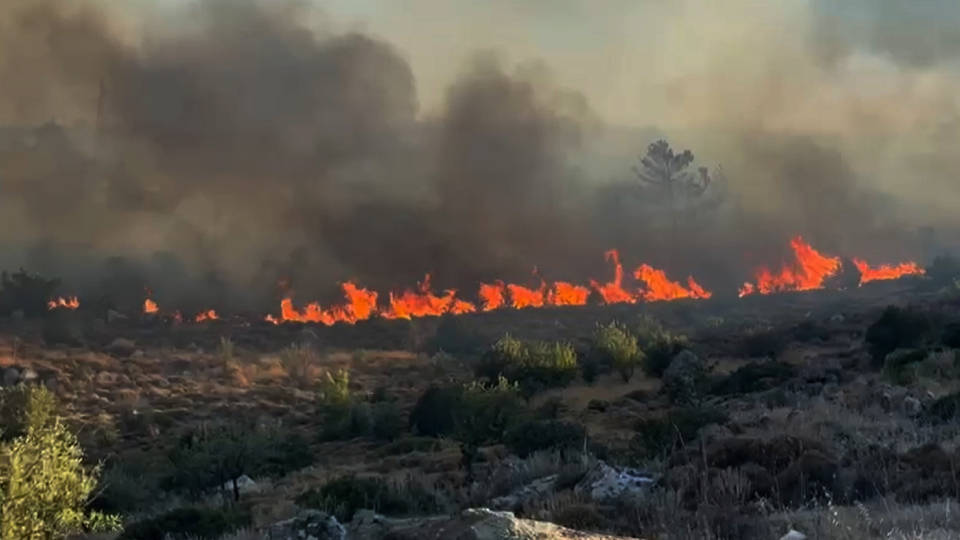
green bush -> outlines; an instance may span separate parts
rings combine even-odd
[[[436,512],[440,503],[432,492],[419,484],[408,482],[403,484],[389,481],[381,477],[373,476],[363,477],[350,475],[337,478],[326,483],[318,489],[311,489],[298,496],[295,502],[301,506],[323,510],[334,515],[342,522],[349,522],[357,510],[370,509],[381,514],[392,516]]]
[[[906,385],[916,381],[920,365],[927,357],[927,351],[923,349],[898,349],[887,354],[884,360],[883,373],[893,384]]]
[[[131,452],[120,456],[105,469],[100,480],[99,496],[92,501],[91,507],[99,511],[124,515],[146,510],[155,504],[162,496],[161,481],[170,474],[170,465],[165,455],[148,454],[143,452]]]
[[[501,377],[495,385],[486,386],[477,382],[471,383],[464,388],[463,395],[455,414],[455,433],[458,440],[472,446],[501,442],[506,431],[513,423],[522,420],[521,415],[524,409],[518,386]]]
[[[462,387],[443,387],[431,386],[420,396],[411,412],[409,422],[411,428],[417,433],[425,436],[434,437],[453,434],[455,427],[455,414],[460,402],[463,392]]]
[[[865,339],[876,365],[881,366],[887,354],[899,348],[909,348],[917,346],[922,340],[931,327],[931,322],[924,314],[894,306],[888,306],[883,312],[878,320],[869,326],[866,332]]]
[[[613,369],[617,370],[625,382],[629,381],[637,367],[644,362],[645,356],[636,339],[624,326],[614,322],[607,325],[599,326],[596,330],[592,347],[583,371],[585,380],[590,383],[598,373]]]
[[[182,508],[173,510],[155,517],[136,522],[127,526],[117,540],[172,540],[217,539],[224,535],[250,525],[252,521],[249,511],[237,507],[227,510],[204,508]]]
[[[728,420],[727,415],[719,410],[707,407],[690,407],[671,410],[665,417],[659,418],[644,419],[638,422],[635,428],[637,432],[634,442],[634,450],[644,457],[649,458],[659,458],[668,455],[675,449],[683,446],[694,440],[699,430],[703,427],[710,424],[725,424]]]
[[[769,390],[796,376],[796,368],[789,363],[777,361],[769,362],[752,362],[742,366],[733,372],[716,380],[712,385],[710,392],[716,395],[744,394]]]
[[[550,450],[576,450],[584,447],[587,436],[585,427],[577,423],[555,420],[540,420],[525,422],[517,425],[508,431],[505,438],[505,442],[508,449],[519,457],[524,458],[537,451]]]
[[[525,343],[506,335],[495,343],[483,357],[476,368],[476,375],[493,383],[501,376],[516,382],[522,395],[528,399],[538,392],[548,388],[566,386],[575,378],[578,369],[576,353],[571,345],[560,343],[535,342]]]
[[[672,334],[664,329],[650,335],[641,342],[641,348],[644,354],[643,369],[648,376],[661,377],[673,358],[682,351],[690,346],[686,336]]]
[[[66,427],[55,411],[55,398],[45,387],[34,387],[27,390],[24,413],[19,414],[25,427],[21,435],[0,444],[0,536],[3,540],[63,537],[85,531],[106,531],[120,529],[119,517],[88,510],[87,506],[97,484],[99,468],[87,469],[83,463],[83,453],[75,437]]]

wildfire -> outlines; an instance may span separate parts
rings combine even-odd
[[[430,273],[414,288],[388,293],[386,305],[380,305],[378,292],[363,288],[350,281],[342,283],[343,302],[325,307],[316,301],[299,308],[294,305],[292,296],[282,298],[279,315],[267,314],[263,320],[277,326],[283,322],[319,323],[330,326],[339,323],[351,324],[376,317],[387,319],[410,319],[429,316],[458,315],[482,311],[587,305],[593,295],[595,302],[607,304],[670,301],[682,299],[709,299],[713,295],[689,275],[685,281],[672,281],[664,271],[642,263],[629,275],[636,283],[629,287],[625,285],[624,269],[616,249],[605,252],[605,258],[613,267],[613,279],[607,282],[589,281],[589,286],[566,281],[547,282],[534,271],[540,284],[535,287],[499,281],[479,284],[476,303],[460,298],[456,289],[447,289],[438,294],[432,290]],[[826,280],[840,271],[842,263],[840,258],[822,254],[797,235],[790,243],[794,258],[775,272],[765,266],[757,269],[753,280],[744,284],[739,291],[740,297],[752,294],[768,294],[785,291],[802,291],[823,288]],[[877,280],[896,279],[904,276],[923,274],[924,270],[915,261],[871,266],[862,259],[854,258],[853,263],[860,270],[861,284]],[[80,305],[76,296],[50,300],[47,307],[76,309]],[[213,308],[196,314],[193,319],[197,323],[219,319],[219,314]],[[159,308],[148,290],[142,311],[148,314],[159,313]],[[174,321],[181,321],[180,312],[174,312]]]
[[[922,275],[926,271],[915,262],[903,262],[894,265],[890,264],[882,264],[872,268],[867,262],[862,259],[854,258],[853,261],[860,273],[860,285],[873,281],[898,279],[905,276],[914,275]]]
[[[841,261],[839,257],[830,257],[823,255],[807,243],[799,236],[792,238],[790,243],[796,260],[789,264],[785,264],[776,274],[766,267],[758,269],[755,276],[755,283],[745,283],[738,293],[740,297],[755,293],[764,294],[787,291],[802,291],[822,288],[826,279],[836,274],[841,269]]]
[[[206,311],[198,313],[194,318],[195,322],[201,322],[220,319],[216,311],[212,309]]]
[[[605,304],[626,303],[634,303],[638,300],[634,295],[622,287],[623,275],[623,268],[620,262],[619,253],[616,249],[606,251],[605,255],[606,259],[613,262],[615,272],[614,281],[602,284],[592,280],[590,281],[591,285],[598,293]]]
[[[48,301],[47,305],[49,310],[61,308],[73,310],[79,308],[80,304],[78,299],[75,295],[67,298],[61,297]]]
[[[473,304],[456,298],[457,291],[453,289],[446,290],[443,296],[436,296],[431,291],[429,274],[427,274],[416,290],[408,289],[398,294],[390,293],[389,298],[390,307],[381,312],[380,316],[389,319],[410,319],[414,317],[433,316],[438,316],[449,313],[454,314],[461,314],[475,312],[477,307]]]
[[[712,293],[704,289],[690,276],[687,280],[687,287],[668,279],[663,271],[654,268],[644,263],[634,271],[634,278],[646,284],[646,290],[642,292],[642,296],[645,301],[666,301],[686,298],[707,299],[711,297]]]

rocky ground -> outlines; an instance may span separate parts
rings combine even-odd
[[[0,384],[39,383],[54,389],[90,460],[103,462],[103,488],[95,505],[123,513],[130,525],[178,508],[200,508],[209,513],[244,513],[228,538],[335,538],[779,538],[793,531],[811,538],[951,538],[960,536],[960,520],[953,506],[960,490],[960,456],[957,452],[960,366],[954,324],[960,323],[960,302],[952,291],[921,291],[907,284],[883,284],[848,293],[819,292],[731,301],[498,313],[445,320],[374,322],[353,327],[272,326],[235,321],[177,327],[155,320],[108,321],[93,314],[62,313],[40,321],[5,321],[0,329]],[[507,441],[484,441],[467,476],[461,437],[425,435],[407,419],[430,386],[459,386],[476,378],[474,368],[492,341],[507,331],[522,338],[572,342],[581,360],[589,355],[596,324],[613,320],[635,329],[653,322],[688,339],[660,376],[638,373],[626,383],[617,373],[602,373],[591,384],[581,379],[539,391],[523,404],[523,416],[543,425],[583,426],[581,442],[525,451]],[[201,426],[242,418],[271,432],[273,447],[296,446],[269,468],[251,466],[237,487],[240,500],[208,490],[194,492],[175,482],[170,463],[185,435]],[[352,428],[332,433],[328,375],[348,371]],[[891,316],[888,303],[905,307]]]

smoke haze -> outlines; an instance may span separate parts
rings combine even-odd
[[[108,291],[142,299],[144,285],[170,304],[205,303],[258,308],[274,300],[278,281],[292,283],[300,299],[329,299],[344,278],[381,290],[409,286],[430,270],[438,287],[462,287],[469,296],[479,280],[527,279],[534,264],[550,279],[605,278],[602,251],[617,246],[627,255],[718,287],[741,282],[754,263],[775,262],[790,235],[801,233],[826,251],[863,254],[881,261],[919,255],[915,229],[926,225],[950,232],[957,224],[960,121],[957,88],[960,10],[944,1],[905,6],[897,2],[745,2],[681,2],[493,1],[481,4],[425,0],[400,3],[225,0],[113,3],[92,1],[10,0],[0,8],[0,264],[62,276],[79,291]],[[671,232],[662,202],[639,190],[629,167],[658,136],[696,153],[698,166],[723,167],[707,205],[683,214],[681,229]]]

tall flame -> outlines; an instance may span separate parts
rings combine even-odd
[[[550,305],[557,306],[579,306],[586,305],[590,293],[590,289],[584,286],[577,285],[567,282],[559,281],[554,283],[552,289],[549,291],[547,300]]]
[[[860,285],[873,281],[882,280],[892,280],[911,275],[922,275],[926,271],[915,262],[911,261],[895,264],[883,264],[873,267],[868,264],[865,260],[857,258],[853,258],[853,262],[860,273]]]
[[[605,253],[605,258],[614,263],[614,281],[601,284],[593,280],[590,281],[591,286],[596,290],[605,304],[626,303],[634,303],[638,300],[634,295],[622,287],[623,275],[623,268],[620,262],[619,253],[616,249],[611,249]]]
[[[823,255],[806,242],[798,235],[792,239],[790,243],[796,260],[782,267],[779,272],[773,273],[768,267],[762,267],[757,270],[755,276],[755,283],[745,283],[738,293],[742,297],[753,293],[766,294],[785,291],[802,291],[822,288],[826,279],[836,274],[841,269],[841,261],[839,257],[831,257]]]
[[[159,310],[157,303],[152,300],[148,298],[144,300],[143,311],[146,314],[156,314]]]
[[[77,296],[71,296],[66,298],[60,297],[50,300],[47,304],[48,310],[52,310],[60,308],[75,310],[81,306]]]
[[[506,300],[506,287],[503,281],[498,280],[493,284],[481,283],[478,295],[481,301],[483,311],[490,311],[504,307]]]

